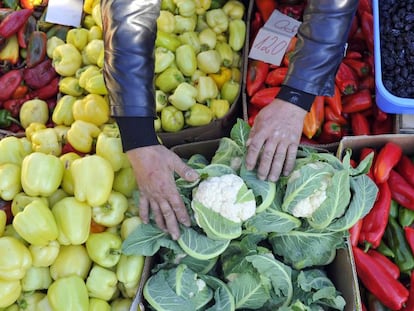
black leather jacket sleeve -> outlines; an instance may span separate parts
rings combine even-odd
[[[358,5],[358,0],[309,0],[303,16],[303,21],[298,30],[298,40],[295,52],[292,56],[287,76],[284,82],[284,84],[292,88],[297,89],[310,94],[319,95],[333,95],[334,87],[334,78],[340,63],[344,55],[350,27]]]

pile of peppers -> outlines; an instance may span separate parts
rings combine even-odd
[[[344,135],[371,135],[393,133],[393,116],[384,112],[375,104],[375,90],[373,52],[373,21],[371,0],[361,0],[351,26],[349,34],[347,51],[339,67],[335,77],[335,88],[333,97],[323,96],[316,96],[311,108],[304,120],[302,143],[319,144],[338,143]],[[275,98],[285,77],[289,63],[289,59],[293,53],[297,39],[294,36],[286,50],[280,66],[276,66],[259,60],[248,59],[248,64],[246,84],[248,123],[252,125],[258,112]],[[251,18],[250,39],[251,44],[257,33],[275,9],[301,22],[306,1],[286,1],[268,0],[266,1],[256,1]]]
[[[352,246],[358,278],[361,284],[362,299],[365,310],[400,310],[404,311],[413,310],[414,306],[414,179],[414,159],[405,153],[400,145],[392,141],[387,141],[379,147],[365,147],[360,150],[359,157],[356,162],[361,161],[369,154],[374,153],[374,159],[368,175],[376,184],[379,190],[375,204],[371,211],[354,226],[350,230],[350,239]]]

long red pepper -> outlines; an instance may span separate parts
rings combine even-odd
[[[373,14],[369,12],[365,11],[364,10],[361,14],[360,23],[361,21],[361,28],[364,35],[368,50],[371,53],[373,53],[374,49],[373,21]]]
[[[280,87],[269,87],[261,89],[254,93],[250,100],[250,104],[258,108],[262,108],[271,103],[276,96],[279,92],[280,91]]]
[[[277,3],[276,0],[256,0],[255,2],[257,9],[258,12],[260,13],[263,20],[265,23],[269,18],[270,16],[277,7]]]
[[[401,146],[391,141],[389,141],[382,146],[378,153],[373,169],[374,178],[377,183],[381,183],[387,180],[389,176],[390,172],[393,168],[399,161],[401,157],[403,152]]]
[[[409,209],[414,210],[414,187],[407,182],[398,172],[392,169],[389,175],[388,181],[390,188],[392,198],[399,204]]]
[[[354,70],[342,61],[339,66],[338,70],[335,76],[335,82],[336,86],[340,89],[341,94],[347,95],[355,93],[358,88],[358,77]]]
[[[23,9],[12,12],[8,15],[1,21],[0,26],[0,37],[7,38],[11,37],[13,34],[17,33],[20,28],[24,25],[33,12],[33,10],[29,9]]]
[[[404,234],[408,244],[413,253],[414,253],[414,228],[412,227],[407,226],[403,228],[404,230]]]
[[[269,64],[265,62],[258,60],[250,60],[248,66],[246,77],[246,89],[248,96],[252,96],[260,89],[264,87],[265,80],[269,70]]]
[[[352,94],[344,96],[342,96],[342,109],[343,113],[349,113],[360,112],[368,109],[372,107],[373,103],[372,96],[371,92],[367,89],[362,89]]]
[[[363,114],[359,112],[355,112],[350,115],[352,132],[354,136],[365,135],[369,135],[370,133],[370,127],[368,119]]]
[[[400,159],[395,168],[396,171],[409,183],[414,187],[414,163],[407,155],[403,154]]]
[[[3,75],[0,78],[0,100],[5,100],[10,99],[12,95],[17,88],[21,83],[23,79],[23,71],[19,69],[14,69],[7,72]]]
[[[379,263],[383,266],[383,268],[387,271],[392,275],[394,279],[398,279],[400,276],[400,270],[398,266],[391,260],[389,258],[378,251],[374,249],[369,249],[367,252],[368,255],[375,259]]]
[[[377,297],[385,306],[393,310],[397,310],[401,309],[407,300],[409,295],[409,291],[402,283],[397,280],[374,259],[358,247],[352,247],[357,273],[364,287]]]
[[[413,311],[414,309],[414,273],[411,273],[410,280],[410,284],[409,297],[405,305],[401,310],[402,311]]]
[[[374,153],[374,156],[373,161],[369,170],[367,174],[372,180],[374,180],[373,169],[374,164],[375,166],[376,156],[377,156],[376,151],[372,148],[369,147],[365,147],[361,149],[359,157],[359,162],[360,162],[367,156],[372,153]]]
[[[363,218],[363,222],[360,234],[360,239],[370,244],[373,248],[377,248],[381,242],[383,236],[388,223],[389,216],[392,198],[389,186],[387,182],[384,182],[378,185],[379,190],[377,196],[376,200],[373,207],[367,215]]]
[[[351,245],[353,246],[357,246],[358,244],[359,239],[361,230],[362,229],[363,219],[361,218],[349,229],[350,241]]]
[[[271,86],[280,86],[285,78],[288,70],[288,67],[278,67],[268,72],[265,82],[266,85]]]
[[[348,122],[346,118],[343,115],[339,114],[339,115],[335,113],[329,105],[325,104],[324,110],[325,110],[325,120],[327,121],[329,121],[327,120],[336,122],[341,125],[346,125]],[[325,102],[326,104],[326,96],[325,98]]]

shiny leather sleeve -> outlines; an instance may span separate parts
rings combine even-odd
[[[103,71],[106,85],[110,91],[109,96],[111,107],[111,112],[113,116],[155,117],[154,74],[154,47],[156,35],[156,20],[160,11],[160,0],[101,0],[101,9],[103,24],[103,35],[105,51],[105,63]]]
[[[290,66],[284,84],[293,88],[315,95],[332,95],[334,88],[334,78],[345,51],[345,47],[351,23],[358,5],[358,0],[309,0],[303,16],[303,22],[298,30],[298,40],[295,52],[292,57]]]

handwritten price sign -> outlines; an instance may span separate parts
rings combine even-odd
[[[283,14],[277,10],[275,10],[269,19],[259,31],[253,43],[249,54],[249,58],[265,61],[265,62],[279,66],[282,60],[291,38],[295,36],[301,23],[295,19]]]

